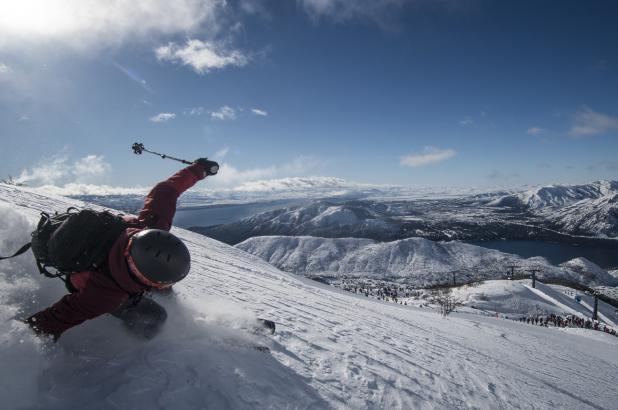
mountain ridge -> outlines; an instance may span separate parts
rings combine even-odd
[[[558,279],[578,282],[588,285],[618,286],[618,280],[593,263],[583,258],[570,261],[557,267],[552,265],[543,258],[537,257],[525,259],[515,255],[455,241],[447,242],[436,242],[421,238],[411,238],[389,242],[379,242],[368,239],[346,238],[331,238],[276,236],[265,236],[251,238],[235,246],[256,256],[283,270],[297,274],[310,275],[340,276],[345,275],[382,279],[403,280],[407,283],[423,287],[452,282],[452,273],[456,273],[459,282],[463,283],[485,279],[503,278],[508,270],[507,265],[518,264],[520,272],[533,268],[542,268],[539,278]]]

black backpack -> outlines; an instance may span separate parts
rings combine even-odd
[[[8,259],[25,252],[31,247],[40,273],[48,277],[66,277],[72,273],[92,269],[96,270],[106,265],[108,253],[118,237],[127,226],[121,216],[113,214],[107,211],[96,211],[88,209],[81,210],[71,207],[64,213],[56,213],[52,215],[42,211],[36,230],[32,232],[32,240],[10,257],[0,257],[0,259]],[[46,268],[54,268],[56,273],[49,272]]]

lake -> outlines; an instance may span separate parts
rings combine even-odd
[[[467,242],[471,244],[501,251],[503,252],[516,254],[525,258],[536,256],[540,256],[544,257],[553,264],[556,265],[578,257],[583,257],[606,269],[618,267],[618,250],[594,245],[575,245],[567,243],[561,243],[537,241],[525,240],[497,240],[495,241]]]
[[[255,214],[272,210],[301,204],[305,202],[301,200],[279,200],[275,201],[255,203],[239,204],[211,205],[198,207],[178,208],[173,223],[174,225],[182,228],[199,227],[204,227],[235,222]]]

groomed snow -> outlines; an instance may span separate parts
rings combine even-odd
[[[473,408],[494,409],[521,408],[612,409],[618,400],[615,377],[618,366],[617,346],[601,339],[548,328],[539,328],[509,321],[457,313],[445,320],[430,311],[370,300],[289,275],[240,250],[187,231],[175,230],[187,243],[194,259],[190,276],[175,287],[176,296],[159,300],[169,310],[170,317],[162,334],[150,342],[139,342],[124,332],[119,322],[110,317],[99,318],[69,331],[55,346],[44,344],[12,317],[21,317],[49,304],[64,292],[60,283],[38,277],[30,253],[0,264],[0,356],[1,367],[0,401],[4,408],[84,409],[135,408],[191,409],[196,408],[344,408],[435,409]],[[40,210],[61,209],[80,203],[0,185],[0,253],[5,254],[26,240]],[[279,329],[271,342],[259,340],[220,324],[225,322],[237,327],[256,315],[275,319]],[[271,343],[272,356],[243,346],[249,342]]]
[[[498,313],[511,318],[519,318],[523,316],[545,316],[551,314],[563,316],[572,315],[587,319],[592,317],[593,296],[589,295],[584,292],[563,286],[545,284],[537,281],[534,289],[530,279],[523,280],[492,280],[470,286],[464,286],[453,289],[453,296],[460,301],[467,307],[472,307],[477,310],[487,312]],[[598,304],[598,311],[600,322],[618,329],[618,318],[615,313],[616,308],[599,299]]]

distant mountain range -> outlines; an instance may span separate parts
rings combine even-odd
[[[450,282],[454,272],[457,281],[465,283],[475,280],[503,278],[507,273],[507,265],[517,265],[516,274],[526,274],[530,268],[539,268],[538,278],[570,280],[592,286],[618,286],[618,279],[588,260],[580,257],[555,267],[541,257],[524,259],[511,254],[455,241],[447,242],[436,242],[420,238],[412,238],[389,242],[379,242],[367,239],[269,236],[251,238],[235,246],[252,254],[283,270],[302,275],[333,277],[348,276],[401,281],[421,287]]]
[[[573,234],[579,236],[576,241],[596,240],[600,238],[613,238],[618,236],[618,206],[617,201],[618,181],[598,181],[587,185],[542,187],[518,193],[499,192],[458,197],[419,199],[316,200],[306,204],[273,210],[254,215],[236,222],[217,226],[190,228],[195,231],[231,244],[235,244],[254,236],[273,235],[334,237],[356,237],[387,241],[415,237],[422,237],[434,240],[446,240],[455,239],[473,241],[504,239],[533,239],[574,242]]]
[[[530,210],[537,210],[545,208],[559,208],[575,204],[580,201],[601,199],[601,198],[618,194],[618,181],[606,181],[602,180],[582,185],[554,185],[538,187],[533,189],[522,192],[504,195],[490,201],[488,205],[493,206],[497,206],[519,208]]]
[[[568,186],[555,185],[540,187],[520,193],[505,195],[490,201],[488,205],[493,206],[527,210],[546,221],[552,228],[568,234],[595,236],[618,237],[618,181],[597,181],[589,184]]]

